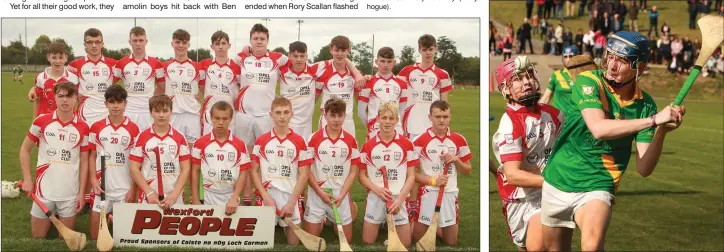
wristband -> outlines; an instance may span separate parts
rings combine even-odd
[[[653,128],[657,126],[655,119],[656,115],[654,115],[651,117],[652,119],[651,127]]]
[[[436,186],[436,179],[435,177],[431,177],[430,179],[430,183],[432,186]]]

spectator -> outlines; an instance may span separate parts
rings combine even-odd
[[[534,5],[534,1],[532,0],[526,0],[526,18],[531,18],[533,6]]]
[[[679,73],[683,74],[687,74],[690,72],[692,64],[690,63],[690,59],[685,55],[684,55],[681,61],[680,67],[679,69]]]
[[[680,61],[682,61],[683,44],[679,38],[678,37],[674,37],[672,42],[671,45],[671,51],[672,57],[676,58]]]
[[[549,19],[551,18],[551,13],[554,5],[553,0],[545,0],[544,18]]]
[[[537,8],[537,15],[543,19],[543,18],[547,19],[544,14],[543,9],[544,9],[546,0],[536,0]],[[544,30],[543,30],[544,32],[546,31]]]
[[[716,66],[717,68],[717,60],[713,57],[715,56],[710,56],[703,67],[702,68],[702,73],[703,77],[706,77],[710,75],[713,77],[714,79],[717,71]]]
[[[591,4],[590,2],[587,8],[589,19],[589,20],[594,16],[594,12],[598,11],[599,5],[600,5],[599,0],[592,0]]]
[[[704,0],[700,2],[699,7],[699,12],[703,14],[707,14],[710,13],[710,6],[707,0]]]
[[[694,57],[698,57],[701,48],[701,44],[698,38],[695,38],[693,44],[692,42],[693,50],[693,55]]]
[[[489,38],[489,50],[492,51],[490,52],[495,51],[496,41],[497,35],[498,37],[498,32],[494,25],[492,21],[490,21],[489,25],[490,29]]]
[[[691,30],[695,30],[696,28],[696,20],[698,12],[698,0],[688,0],[689,23],[689,29]]]
[[[650,58],[650,62],[653,64],[661,64],[659,56],[659,50],[657,45],[658,43],[654,36],[650,36],[649,39],[649,46],[651,54]]]
[[[555,32],[552,26],[548,26],[547,36],[547,40],[550,44],[551,42],[551,54],[555,54],[555,42],[556,44]]]
[[[564,20],[563,0],[554,0],[554,14],[555,12],[554,18],[558,19],[562,21]]]
[[[513,48],[513,38],[512,38],[509,33],[504,39],[503,42],[503,49],[504,61],[510,58],[511,58],[511,56]]]
[[[545,40],[544,38],[547,34],[548,30],[548,26],[549,26],[546,20],[547,19],[541,19],[541,23],[540,27],[541,29],[540,36],[541,40]]]
[[[538,17],[538,15],[534,15],[532,19],[531,20],[532,31],[532,35],[534,35],[538,34],[540,27],[540,21]]]
[[[614,28],[614,32],[617,32],[623,30],[623,28],[620,22],[619,18],[619,14],[615,14],[614,17],[614,23],[613,21]]]
[[[523,27],[521,26],[517,29],[516,35],[518,38],[519,51],[518,54],[521,54],[525,53],[525,39],[523,35],[522,34]]]
[[[584,35],[582,40],[586,50],[589,54],[591,58],[595,58],[594,52],[595,38],[595,32],[591,29],[588,30],[590,31],[585,34]]]
[[[658,42],[657,46],[659,49],[659,61],[663,63],[663,64],[667,64],[671,62],[671,41],[670,41],[668,36],[664,35],[665,36],[661,36],[661,38]]]
[[[693,59],[693,44],[689,37],[687,35],[682,42],[683,46],[683,55],[688,57],[690,61]]]
[[[720,54],[716,64],[716,66],[718,73],[723,74],[724,74],[724,54]]]
[[[582,29],[579,28],[576,33],[574,42],[579,52],[583,53],[583,37],[584,37]]]
[[[603,35],[600,31],[596,32],[594,39],[595,39],[594,49],[595,47],[595,54],[597,59],[601,59],[603,53],[603,49],[606,43],[606,37],[607,36]]]
[[[534,55],[534,52],[532,44],[532,35],[531,33],[532,27],[529,23],[529,21],[526,17],[523,24],[521,27],[522,29],[521,34],[521,38],[520,40],[522,41],[521,45],[522,51],[526,51],[524,49],[525,45],[525,41],[526,43],[527,41],[530,48],[530,53]]]
[[[556,51],[555,49],[556,54],[554,55],[560,55],[561,51],[562,53],[563,43],[563,28],[562,23],[559,23],[555,30],[555,37],[556,41],[555,46],[556,44]]]
[[[603,18],[599,19],[599,27],[601,31],[604,36],[608,36],[609,33],[613,30],[612,23],[609,19],[609,14],[608,12],[604,12],[603,14]]]
[[[640,0],[639,3],[640,8],[640,12],[645,12],[648,6],[647,5],[647,0]]]
[[[624,1],[625,0],[619,0],[619,2],[617,6],[616,5],[615,13],[619,15],[619,27],[621,27],[620,30],[624,30],[625,24],[625,19],[628,12],[627,7]]]
[[[576,10],[576,7],[575,0],[566,0],[565,5],[565,16],[568,17],[575,17],[576,13],[575,8]]]
[[[676,59],[674,57],[670,64],[667,64],[667,70],[674,74],[676,77],[680,76],[679,71],[679,69],[682,67]]]
[[[497,48],[495,52],[495,56],[499,55],[503,53],[504,45],[504,37],[503,39],[500,35],[496,37],[497,44]]]
[[[657,6],[653,6],[648,16],[649,16],[650,24],[648,35],[651,35],[651,32],[654,31],[657,37],[659,36],[658,31],[658,20],[659,14],[657,10]]]
[[[514,32],[515,30],[512,21],[509,21],[508,25],[506,27],[506,35],[510,35],[513,39],[515,38],[515,34]]]
[[[569,47],[567,46],[573,45],[573,40],[574,38],[572,33],[570,27],[566,27],[565,30],[565,32],[563,34],[563,47],[561,48]]]
[[[583,15],[585,10],[588,3],[588,0],[581,0],[578,9],[578,17],[584,16]]]
[[[598,10],[593,10],[592,14],[593,15],[589,17],[589,29],[591,29],[595,31],[597,31],[600,29],[599,22]]]
[[[638,8],[636,5],[635,1],[632,1],[629,8],[628,13],[630,21],[628,22],[630,23],[629,28],[630,31],[634,31],[638,32],[638,26],[637,22],[638,12]]]
[[[661,28],[661,30],[663,35],[671,36],[671,28],[665,20]]]
[[[719,14],[720,16],[724,16],[724,5],[723,5],[719,7]]]

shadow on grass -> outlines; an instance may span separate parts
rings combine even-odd
[[[661,195],[682,195],[697,194],[704,193],[701,191],[668,191],[654,190],[652,191],[626,191],[618,192],[617,191],[616,196],[640,196]]]

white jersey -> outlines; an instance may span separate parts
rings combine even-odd
[[[384,78],[378,73],[373,76],[370,80],[366,82],[365,87],[361,90],[359,100],[367,103],[368,114],[366,124],[368,134],[379,129],[379,125],[377,122],[378,113],[382,103],[393,102],[399,106],[397,107],[405,107],[407,102],[407,86],[404,81],[392,75],[388,78]],[[401,127],[402,123],[399,120],[397,126]]]
[[[229,131],[228,139],[223,142],[219,141],[215,136],[213,132],[203,136],[198,140],[194,144],[192,152],[192,163],[200,165],[202,177],[202,184],[205,191],[221,194],[225,194],[233,192],[240,173],[245,170],[251,168],[250,158],[246,149],[245,143]]]
[[[200,63],[200,75],[199,88],[204,89],[204,98],[202,106],[203,118],[205,123],[212,124],[210,112],[213,105],[220,101],[224,101],[232,105],[233,105],[239,89],[240,71],[240,67],[230,59],[225,64],[219,64],[215,58],[202,60]]]
[[[180,62],[173,59],[163,63],[165,79],[165,94],[169,96],[173,102],[173,113],[187,113],[199,115],[200,111],[201,105],[196,97],[199,92],[199,82],[201,69],[197,63],[189,59],[185,61]],[[190,123],[197,123],[195,122],[187,122]]]
[[[106,153],[105,188],[105,195],[112,198],[122,197],[127,193],[133,180],[130,175],[128,159],[131,151],[135,145],[135,141],[140,132],[139,127],[126,116],[119,126],[114,126],[108,118],[103,119],[92,124],[89,135],[89,143],[90,149],[96,151],[96,179],[100,181],[101,177],[101,163],[102,153]]]
[[[56,78],[51,77],[51,67],[47,67],[45,70],[37,75],[35,81],[35,92],[40,102],[36,117],[42,114],[53,113],[56,109],[54,86],[59,83],[66,82],[71,82],[77,86],[79,82],[77,76],[72,72],[65,69],[63,73],[60,77]]]
[[[79,82],[77,86],[80,97],[78,108],[78,113],[83,120],[89,125],[96,122],[88,119],[101,117],[109,115],[104,103],[105,99],[104,95],[107,88],[114,84],[119,79],[113,75],[113,68],[116,64],[116,59],[101,57],[97,62],[92,61],[86,56],[75,60],[69,63],[68,70],[78,76]]]
[[[435,101],[441,99],[441,94],[449,91],[453,88],[447,71],[434,65],[426,69],[421,69],[419,62],[402,69],[397,76],[407,82],[409,101],[403,115],[402,119],[403,127],[408,134],[418,135],[424,133],[426,129],[432,127],[431,122],[428,117],[430,105]]]
[[[316,81],[322,74],[321,69],[318,64],[311,65],[307,64],[301,72],[295,72],[292,68],[291,61],[280,68],[281,77],[280,90],[281,97],[287,98],[291,101],[294,114],[289,123],[290,127],[311,127],[312,123],[312,117],[314,112]]]
[[[158,174],[162,175],[163,190],[166,195],[172,192],[181,173],[180,162],[190,159],[190,153],[186,139],[183,134],[172,128],[169,131],[166,135],[160,136],[155,132],[152,126],[139,134],[135,146],[132,150],[129,159],[137,162],[142,163],[142,174],[147,184],[158,194]],[[155,148],[159,147],[161,170],[157,169]],[[145,198],[144,194],[141,198]]]
[[[290,129],[289,134],[283,139],[276,135],[273,128],[271,131],[259,137],[256,141],[253,148],[252,161],[259,163],[262,183],[265,189],[271,187],[290,194],[292,193],[297,182],[299,167],[310,165],[313,161],[307,153],[307,148],[304,139]]]
[[[500,164],[510,161],[521,161],[521,170],[536,174],[541,174],[549,158],[554,144],[560,133],[564,119],[562,113],[552,106],[545,104],[536,104],[538,111],[533,113],[521,105],[508,104],[505,113],[501,118],[498,129],[492,138],[494,155]],[[502,198],[507,201],[515,199],[521,199],[527,196],[540,197],[541,188],[521,188],[508,184],[501,165],[498,170],[499,184],[499,191]]]
[[[349,175],[352,165],[358,165],[359,161],[359,152],[355,138],[350,134],[344,131],[334,140],[329,136],[325,127],[312,135],[308,142],[308,153],[314,156],[314,166],[311,173],[315,177],[320,188],[341,189]]]
[[[354,101],[354,95],[359,91],[355,86],[354,79],[350,70],[346,67],[346,73],[342,74],[336,69],[331,61],[326,61],[326,62],[318,64],[319,69],[322,73],[318,80],[317,87],[317,93],[322,93],[322,99],[320,107],[323,110],[326,101],[334,97],[344,100],[346,104],[346,114],[348,115],[347,120],[352,120]]]
[[[114,76],[123,80],[124,85],[128,93],[128,102],[126,112],[135,113],[149,113],[149,107],[148,103],[150,98],[154,95],[155,91],[156,83],[160,83],[164,82],[164,70],[163,66],[156,58],[148,56],[137,62],[128,55],[119,60],[113,69]]]
[[[65,201],[75,199],[79,192],[80,178],[80,153],[88,151],[88,134],[89,130],[87,124],[75,115],[70,122],[60,122],[55,111],[38,117],[34,120],[26,136],[38,145],[38,156],[36,169],[35,194],[42,199],[53,201]]]
[[[241,86],[235,106],[236,110],[240,113],[249,114],[255,116],[263,116],[268,115],[271,109],[271,103],[276,95],[276,89],[279,78],[279,68],[287,64],[288,58],[284,54],[273,52],[268,52],[260,57],[240,53],[233,58],[234,62],[241,67],[242,77],[240,81]]]
[[[379,135],[367,141],[363,146],[360,152],[360,170],[365,172],[371,181],[378,187],[384,188],[382,174],[379,169],[384,166],[387,169],[389,190],[395,195],[399,195],[405,183],[407,175],[407,168],[417,165],[420,162],[415,154],[412,142],[408,139],[396,132],[393,140],[387,143],[381,140]]]
[[[414,140],[415,150],[420,161],[420,165],[422,169],[423,175],[435,177],[443,174],[444,164],[441,158],[443,152],[451,153],[459,158],[461,162],[467,162],[472,158],[472,154],[465,138],[461,135],[448,129],[446,135],[442,137],[438,137],[431,128]],[[451,163],[448,168],[447,175],[449,176],[448,181],[445,187],[445,192],[458,192],[459,190],[457,181],[458,173],[454,163]],[[429,191],[438,191],[440,187],[427,185],[425,189]]]

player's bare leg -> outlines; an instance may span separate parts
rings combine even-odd
[[[604,247],[605,236],[609,223],[611,215],[611,206],[600,200],[591,200],[578,209],[574,215],[575,216],[575,220],[581,231],[581,251],[603,251]]]
[[[363,224],[363,231],[362,229],[363,234],[362,239],[363,243],[368,244],[372,244],[377,240],[379,228],[380,224],[373,224],[366,221],[364,221]]]
[[[352,242],[352,234],[353,230],[352,227],[352,223],[345,225],[342,226],[347,242],[351,244]],[[337,227],[336,225],[334,226],[335,232],[337,231]],[[319,236],[318,234],[317,236]]]
[[[315,223],[309,222],[305,220],[303,222],[303,229],[308,233],[312,235],[317,236],[319,237],[323,229],[323,223],[325,222]]]
[[[286,236],[287,242],[290,245],[297,245],[301,242],[300,241],[299,239],[291,228],[292,227],[284,227],[284,231]]]
[[[412,235],[411,237],[412,231],[411,226],[408,222],[408,224],[396,225],[396,230],[400,240],[403,245],[408,248],[411,246],[412,241]]]
[[[444,243],[451,246],[456,246],[457,244],[459,227],[457,224],[449,226],[443,228],[439,228],[438,231],[442,234],[441,237]]]
[[[93,240],[97,240],[98,230],[100,214],[101,213],[97,212],[91,210],[90,219],[90,239]]]
[[[560,227],[548,227],[542,224],[542,230],[544,246],[546,251],[571,251],[571,244],[572,240],[573,229]]]
[[[45,238],[45,237],[51,226],[51,221],[47,218],[43,219],[32,216],[31,217],[31,233],[33,238]]]
[[[426,225],[422,223],[417,223],[415,226],[414,224],[412,229],[413,231],[412,241],[416,243],[417,242],[422,238],[427,231],[429,227],[429,225]]]
[[[543,241],[541,230],[542,230],[541,218],[541,214],[539,213],[534,215],[529,219],[528,226],[526,232],[526,251],[540,251],[544,250]]]
[[[58,220],[64,225],[71,230],[74,230],[75,225],[76,221],[76,216],[68,217],[62,217],[58,216]],[[62,238],[62,235],[58,231],[59,238]]]

